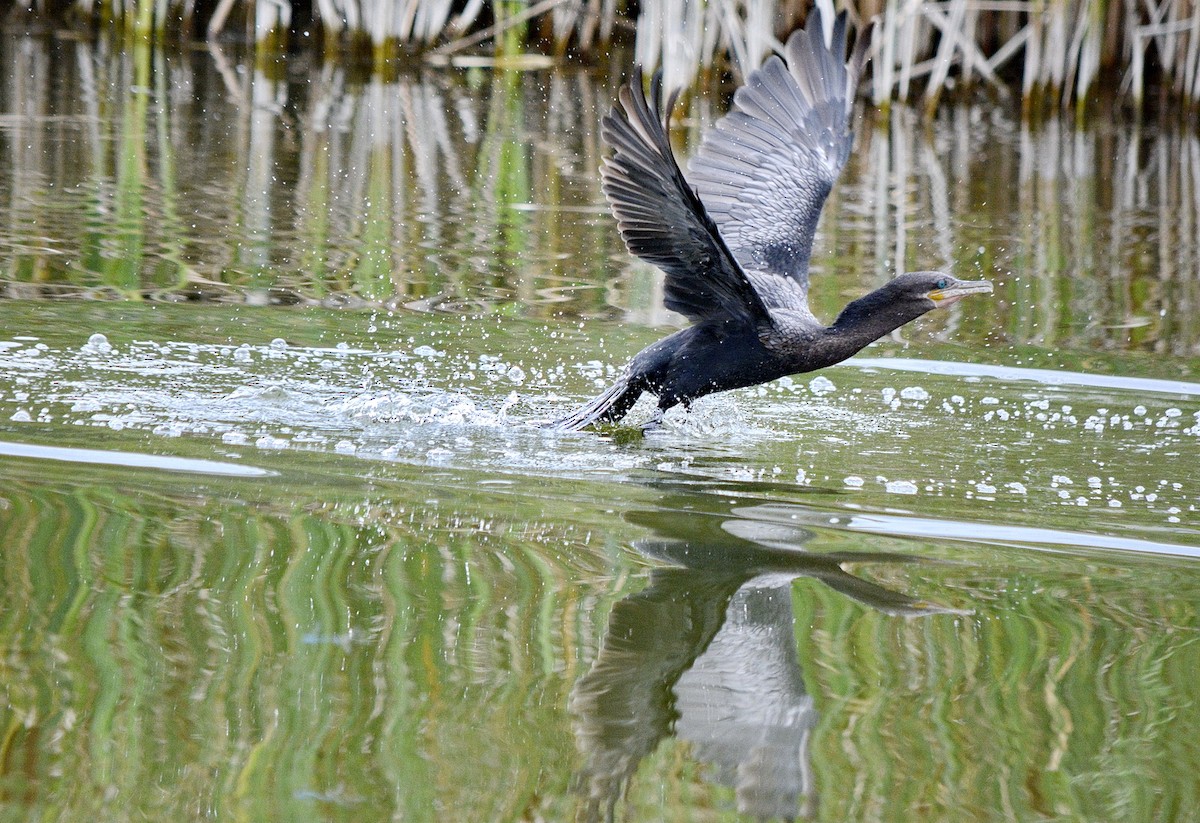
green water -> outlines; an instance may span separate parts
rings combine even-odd
[[[598,118],[614,94],[604,74],[428,71],[361,87],[334,70],[297,65],[273,79],[220,52],[167,58],[67,41],[0,39],[0,53],[19,70],[0,82],[0,742],[0,820],[117,820],[856,820],[1200,820],[1200,572],[1200,253],[1200,143],[1195,135],[1107,120],[1076,132],[1057,120],[1029,128],[994,106],[956,109],[924,131],[906,112],[860,125],[860,146],[822,224],[813,299],[821,317],[901,268],[944,267],[997,281],[997,294],[924,319],[833,370],[703,400],[644,437],[635,426],[560,436],[533,426],[586,398],[673,321],[658,308],[656,275],[624,257],[597,186]],[[702,100],[679,137],[692,136],[717,107]]]

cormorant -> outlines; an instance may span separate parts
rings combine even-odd
[[[658,425],[665,410],[715,392],[755,385],[787,375],[817,370],[847,359],[870,343],[935,308],[949,306],[970,293],[993,291],[989,281],[962,281],[942,272],[921,271],[902,274],[872,293],[849,303],[829,327],[812,315],[807,302],[809,257],[821,208],[854,142],[849,126],[854,97],[870,37],[869,27],[859,36],[848,64],[846,12],[837,17],[827,45],[819,11],[813,10],[805,28],[792,34],[785,47],[787,62],[773,55],[736,91],[732,109],[706,133],[684,179],[666,134],[678,91],[662,106],[662,71],[653,76],[648,104],[639,67],[619,92],[619,101],[602,120],[602,135],[614,151],[602,168],[602,186],[629,252],[665,271],[665,306],[688,317],[693,324],[648,347],[634,357],[611,388],[551,426],[568,431],[623,418],[644,391],[657,395],[658,408],[649,426]]]

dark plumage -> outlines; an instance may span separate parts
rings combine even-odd
[[[988,281],[965,282],[940,272],[910,272],[846,306],[833,325],[825,326],[810,313],[807,300],[809,256],[821,208],[851,149],[850,114],[869,39],[869,29],[863,32],[846,64],[847,21],[844,12],[834,22],[831,45],[825,42],[820,14],[814,10],[805,29],[794,33],[786,44],[787,63],[772,55],[735,94],[733,108],[705,136],[686,180],[674,157],[667,134],[675,94],[663,106],[661,72],[653,76],[648,103],[639,68],[619,93],[619,102],[603,120],[603,137],[615,150],[602,169],[602,185],[629,251],[666,272],[664,304],[694,323],[636,354],[612,388],[552,425],[571,430],[622,418],[644,391],[658,396],[657,424],[666,410],[710,393],[749,386],[838,363],[874,341],[936,307],[950,305],[968,293],[992,291]]]

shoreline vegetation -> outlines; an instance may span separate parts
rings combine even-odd
[[[180,46],[203,41],[251,43],[259,62],[273,62],[304,49],[316,50],[327,60],[387,76],[413,60],[436,64],[537,68],[563,61],[594,61],[615,44],[632,44],[635,59],[648,68],[663,67],[668,86],[684,87],[728,73],[738,80],[779,47],[789,32],[803,24],[814,0],[236,0],[0,0],[7,26],[67,28],[84,32],[118,32],[128,39]],[[1113,94],[1138,111],[1153,97],[1192,114],[1200,105],[1200,0],[841,0],[815,0],[828,13],[845,8],[857,24],[876,20],[870,72],[863,92],[884,109],[893,101],[918,104],[931,114],[942,100],[982,88],[1003,99],[1019,98],[1026,112],[1073,105],[1079,117],[1100,93]]]

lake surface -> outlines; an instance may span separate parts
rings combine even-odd
[[[996,293],[924,318],[837,368],[703,400],[643,437],[636,424],[563,436],[534,426],[598,392],[631,354],[672,328],[656,273],[625,255],[598,187],[599,121],[619,82],[609,67],[532,72],[422,69],[366,83],[302,58],[263,71],[239,56],[203,50],[174,56],[65,39],[0,38],[0,189],[0,820],[498,820],[1200,820],[1200,137],[1105,113],[1025,125],[1003,100],[949,107],[928,125],[908,110],[862,114],[857,151],[825,211],[814,260],[813,303],[821,318],[903,269],[941,268],[996,281]],[[684,155],[724,99],[716,89],[697,97],[677,136]]]

